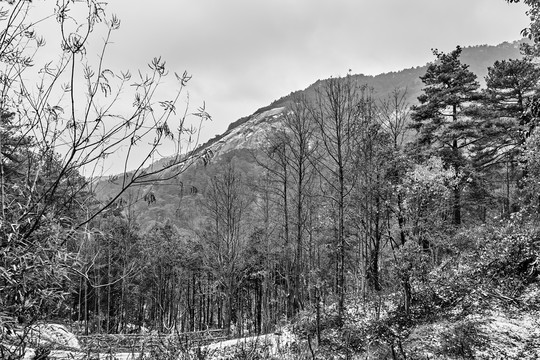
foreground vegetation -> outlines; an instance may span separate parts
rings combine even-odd
[[[264,146],[253,151],[237,149],[214,158],[208,149],[189,150],[191,134],[186,117],[176,116],[175,105],[190,76],[176,75],[180,90],[171,100],[155,100],[156,86],[167,73],[164,62],[156,58],[150,65],[151,73],[135,81],[133,113],[120,116],[113,110],[119,93],[132,80],[129,73],[112,73],[101,61],[78,68],[94,28],[103,24],[109,35],[121,25],[115,17],[108,19],[100,2],[84,1],[88,25],[69,32],[71,2],[57,3],[56,16],[63,38],[63,52],[56,65],[45,65],[35,93],[20,75],[32,68],[32,47],[44,44],[26,24],[30,1],[14,1],[2,18],[6,26],[0,45],[2,65],[1,151],[0,298],[0,357],[19,359],[34,324],[56,320],[71,322],[83,334],[151,331],[170,333],[222,328],[232,336],[267,334],[285,328],[296,334],[296,339],[279,358],[474,358],[534,358],[540,335],[531,331],[516,344],[506,342],[496,327],[538,328],[539,288],[540,131],[537,127],[540,71],[536,64],[538,4],[529,0],[532,25],[526,32],[533,42],[523,47],[524,59],[498,61],[490,67],[482,90],[474,74],[460,61],[461,47],[447,54],[434,50],[434,59],[421,79],[425,87],[416,106],[406,103],[406,89],[396,89],[389,98],[375,99],[371,90],[350,76],[325,80],[313,96],[295,96],[277,116],[281,128],[267,136]],[[151,139],[147,157],[131,171],[106,180],[95,173],[110,153],[127,147],[125,167],[134,165],[130,155],[141,141]],[[167,187],[179,203],[176,218],[145,222],[139,204],[155,205],[158,186]],[[158,166],[149,167],[152,156],[167,138],[178,144],[177,155]],[[190,356],[188,348],[173,341],[160,348],[156,358]],[[279,356],[254,347],[233,352],[236,358],[269,358]],[[65,80],[65,98],[57,94],[57,84]],[[95,187],[108,187],[107,197]],[[85,90],[78,92],[79,81],[85,81]],[[208,118],[203,108],[195,115]],[[192,356],[207,357],[200,350]]]

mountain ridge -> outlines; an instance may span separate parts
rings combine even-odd
[[[197,207],[197,200],[216,167],[235,158],[237,164],[247,176],[257,172],[253,151],[261,148],[266,140],[268,134],[280,127],[280,121],[289,101],[296,95],[303,94],[309,97],[315,95],[316,89],[324,84],[327,79],[319,79],[305,89],[292,92],[258,109],[252,114],[241,118],[229,124],[228,129],[199,146],[184,158],[191,164],[184,168],[182,163],[165,170],[162,177],[170,180],[153,182],[130,189],[122,197],[141,200],[148,198],[147,194],[151,194],[152,202],[140,201],[138,205],[141,223],[145,224],[170,219],[181,228],[187,226],[180,214]],[[425,72],[428,64],[377,75],[356,74],[351,76],[360,84],[372,87],[374,98],[384,98],[396,89],[407,89],[407,102],[412,106],[422,91],[423,84],[420,78]],[[523,40],[510,43],[505,42],[495,46],[483,45],[463,48],[462,59],[478,77],[481,86],[485,84],[484,78],[487,73],[487,67],[492,66],[494,61],[520,57],[519,47]],[[114,192],[116,185],[108,181],[102,181],[100,188],[102,198],[109,196]],[[163,158],[151,164],[148,168],[154,170],[171,165],[172,158]],[[205,160],[193,163],[189,162],[199,157]],[[173,175],[179,172],[182,173],[177,176]],[[210,160],[212,166],[207,166]]]
[[[406,101],[411,105],[417,102],[417,98],[421,93],[423,85],[420,78],[425,72],[429,63],[423,65],[374,75],[357,74],[351,75],[356,82],[373,88],[375,98],[383,99],[395,89],[407,89]],[[495,61],[521,57],[520,45],[528,40],[523,39],[512,42],[504,42],[497,45],[479,45],[464,47],[461,57],[463,63],[467,64],[472,72],[476,74],[482,87],[485,86],[485,78],[488,67],[493,65]],[[209,149],[216,153],[212,148],[213,144],[220,143],[234,131],[241,132],[237,129],[254,119],[259,118],[261,114],[276,108],[285,108],[293,96],[303,93],[309,97],[314,95],[316,89],[329,79],[319,79],[302,90],[294,91],[256,110],[253,114],[242,117],[230,123],[226,131],[213,137],[195,149],[194,153]]]

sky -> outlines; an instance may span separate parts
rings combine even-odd
[[[204,124],[203,138],[224,132],[230,123],[253,112],[290,92],[305,88],[317,80],[345,74],[349,71],[371,75],[423,65],[433,59],[432,48],[450,52],[457,45],[492,45],[519,39],[521,30],[529,24],[523,4],[508,4],[503,0],[155,0],[148,2],[137,0],[112,0],[108,9],[122,20],[121,28],[114,36],[115,46],[111,50],[121,63],[142,66],[153,56],[163,56],[169,67],[181,73],[186,69],[193,77],[189,87],[192,107],[204,102],[214,121]]]
[[[105,60],[111,68],[135,70],[143,67],[156,55],[167,61],[167,68],[180,74],[185,70],[193,76],[188,86],[191,110],[195,111],[203,102],[214,120],[203,124],[201,141],[225,131],[230,123],[291,92],[305,88],[317,80],[349,73],[372,75],[423,65],[433,59],[432,48],[450,52],[457,45],[492,45],[519,39],[521,30],[527,26],[526,6],[522,4],[508,4],[503,0],[152,0],[110,0],[106,12],[120,17],[121,27],[114,34]]]

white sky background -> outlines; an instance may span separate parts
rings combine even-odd
[[[150,2],[135,0],[112,0],[110,9],[120,17],[123,26],[117,34],[114,55],[123,58],[121,64],[133,63],[144,64],[152,56],[161,55],[168,61],[169,66],[179,72],[186,70],[193,75],[190,89],[194,99],[205,99],[208,110],[214,119],[212,123],[206,123],[204,133],[210,135],[223,132],[230,123],[293,91],[305,88],[318,79],[347,74],[350,68],[352,72],[372,75],[422,65],[433,59],[431,47],[450,52],[457,45],[495,44],[520,39],[520,32],[528,23],[524,4],[508,4],[503,0],[154,0]]]
[[[508,4],[503,0],[155,0],[151,1],[131,0],[110,0],[107,9],[108,14],[116,14],[122,21],[120,29],[113,34],[113,41],[105,61],[113,70],[130,69],[134,74],[137,68],[148,69],[146,65],[154,56],[162,56],[167,62],[168,68],[181,74],[186,69],[193,77],[188,87],[193,112],[204,101],[214,121],[203,124],[202,142],[224,131],[230,123],[293,91],[305,88],[318,79],[347,74],[350,68],[353,74],[361,73],[371,75],[422,65],[433,59],[431,47],[447,52],[459,45],[463,46],[487,44],[492,45],[519,39],[521,30],[527,26],[526,6],[522,4]],[[54,7],[54,0],[34,5],[41,10]]]

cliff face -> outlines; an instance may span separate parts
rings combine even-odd
[[[266,136],[282,127],[282,118],[286,107],[276,107],[257,114],[251,115],[247,121],[235,127],[229,132],[225,134],[222,138],[208,147],[213,152],[214,156],[218,156],[236,149],[259,149],[263,147],[266,141]]]

